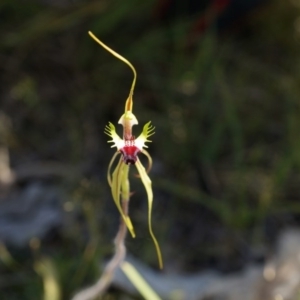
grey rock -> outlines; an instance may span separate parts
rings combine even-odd
[[[19,190],[13,192],[5,196],[0,202],[0,240],[6,244],[22,247],[28,244],[28,243],[32,237],[43,238],[48,231],[62,224],[63,215],[61,194],[58,188],[40,183],[34,182]]]

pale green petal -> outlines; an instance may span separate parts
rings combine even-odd
[[[134,229],[130,219],[129,216],[125,215],[121,206],[120,200],[121,188],[122,185],[125,177],[124,176],[124,172],[128,172],[127,168],[130,166],[126,165],[121,156],[117,166],[112,175],[111,186],[111,188],[113,199],[125,223],[133,238],[134,237],[135,237]],[[128,199],[124,199],[124,200],[129,201],[129,197]]]
[[[119,136],[116,132],[115,127],[110,121],[108,126],[107,124],[104,131],[105,135],[106,134],[112,138],[113,139],[107,142],[109,143],[113,143],[113,144],[110,148],[117,147],[118,150],[124,147],[125,143],[124,142]]]
[[[143,130],[139,137],[135,140],[135,146],[139,148],[141,152],[141,150],[145,147],[147,148],[148,147],[144,144],[147,142],[151,142],[151,141],[147,139],[154,134],[154,131],[155,127],[151,125],[151,121],[150,121],[144,125]]]
[[[107,179],[110,187],[112,186],[112,182],[111,171],[112,164],[113,164],[118,154],[119,156],[120,152],[115,152],[109,164],[107,174]]]
[[[151,181],[139,159],[138,158],[135,164],[135,165],[137,169],[143,183],[146,190],[148,201],[148,221],[149,231],[154,243],[157,253],[159,264],[159,266],[162,270],[163,266],[162,257],[159,245],[157,241],[153,232],[152,227],[151,217],[152,211],[153,197],[152,186]]]
[[[146,171],[147,171],[148,174],[152,168],[152,158],[148,152],[148,150],[147,152],[144,148],[141,152],[147,157],[148,161],[148,166]]]

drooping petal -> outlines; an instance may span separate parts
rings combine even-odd
[[[113,199],[125,223],[133,238],[134,237],[135,237],[134,229],[130,219],[128,215],[125,215],[121,206],[120,201],[120,200],[122,181],[124,181],[124,172],[128,173],[127,169],[129,166],[125,164],[125,163],[122,158],[121,156],[117,166],[112,175],[111,184],[111,188]],[[121,199],[128,202],[129,198],[127,199]]]
[[[107,178],[110,188],[112,185],[112,179],[111,172],[111,168],[118,154],[119,156],[120,152],[115,152],[109,164],[107,174]]]
[[[144,148],[141,152],[147,157],[148,161],[148,166],[146,171],[148,172],[146,173],[149,173],[152,167],[152,158],[148,152],[148,150],[147,152]]]
[[[111,148],[116,147],[119,151],[123,146],[124,148],[125,143],[124,142],[119,136],[116,132],[115,127],[110,121],[108,126],[107,124],[105,127],[104,133],[111,137],[113,139],[107,142],[109,143],[113,143],[113,146],[112,144]]]
[[[152,186],[151,181],[139,159],[138,158],[135,164],[144,186],[146,190],[148,201],[148,221],[149,231],[155,246],[157,253],[159,263],[159,267],[162,269],[163,268],[163,264],[161,252],[160,248],[152,229],[152,224],[151,217],[152,211],[153,197]]]
[[[136,138],[135,142],[136,148],[137,146],[140,150],[141,151],[145,146],[146,148],[148,147],[144,144],[147,142],[151,142],[151,141],[147,139],[154,134],[154,130],[155,128],[156,127],[152,126],[151,121],[150,121],[144,125],[143,130],[139,137],[137,138]]]
[[[149,153],[144,149],[142,149],[141,153],[142,153],[147,157],[148,161],[148,165],[146,170],[147,174],[149,173],[152,167],[152,159]],[[140,178],[140,175],[136,174],[135,173],[135,177]]]

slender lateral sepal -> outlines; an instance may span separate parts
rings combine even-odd
[[[134,229],[130,219],[128,215],[125,215],[123,211],[121,206],[120,201],[122,182],[125,178],[124,171],[126,174],[128,178],[128,171],[129,166],[125,164],[121,156],[120,159],[116,168],[112,175],[111,187],[113,199],[125,223],[133,238],[134,237],[135,237]],[[125,201],[129,201],[129,195],[127,199],[122,199]]]
[[[152,223],[151,219],[152,211],[153,198],[152,185],[151,181],[140,161],[138,158],[135,164],[144,186],[146,190],[148,201],[148,221],[149,231],[155,246],[158,258],[159,266],[162,270],[163,266],[162,257],[160,248],[152,229]]]

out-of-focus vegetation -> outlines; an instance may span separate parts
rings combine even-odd
[[[299,224],[300,201],[300,71],[300,1],[272,1],[237,21],[232,26],[216,31],[214,26],[190,39],[194,17],[173,20],[165,23],[155,18],[155,1],[120,0],[84,1],[30,1],[2,0],[0,6],[1,60],[0,144],[8,148],[13,169],[26,163],[29,169],[38,162],[52,162],[76,170],[50,182],[60,186],[65,196],[63,206],[66,212],[64,226],[51,233],[41,241],[32,239],[27,247],[20,249],[2,245],[0,271],[0,299],[42,299],[50,282],[61,299],[67,299],[77,290],[95,280],[101,272],[99,267],[112,252],[112,240],[118,226],[118,214],[113,204],[106,181],[106,170],[112,152],[103,133],[105,124],[119,119],[133,77],[128,68],[101,49],[88,37],[87,31],[91,30],[107,44],[130,60],[138,71],[138,81],[134,98],[135,113],[142,125],[150,119],[157,129],[150,148],[154,161],[152,173],[154,192],[154,229],[163,249],[166,270],[193,271],[211,267],[223,271],[232,271],[264,258],[264,247],[273,242],[282,227]],[[150,264],[156,265],[156,256],[147,231],[147,202],[142,190],[137,183],[131,203],[131,215],[137,229],[137,239],[127,239],[129,252]],[[109,299],[117,299],[118,292],[111,290]]]

